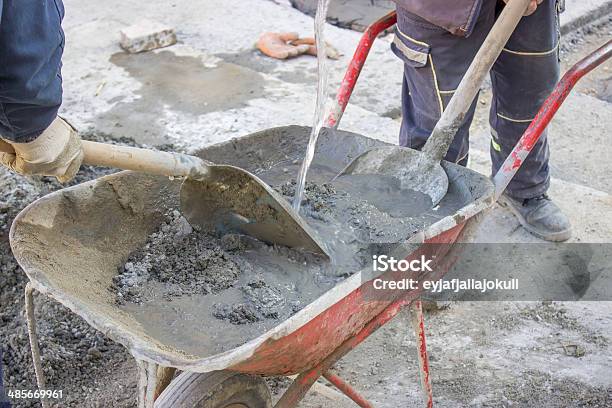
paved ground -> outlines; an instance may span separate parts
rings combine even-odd
[[[328,21],[336,26],[362,31],[376,19],[395,8],[395,3],[391,0],[331,0],[328,13]],[[566,10],[561,17],[561,33],[566,33],[576,29],[608,13],[612,8],[612,0],[566,0]],[[308,14],[315,16],[317,0],[275,0],[279,3],[289,3]]]
[[[65,28],[67,40],[64,67],[65,102],[61,112],[81,130],[133,138],[139,142],[154,145],[170,143],[188,151],[271,126],[311,123],[316,75],[315,59],[307,56],[281,62],[267,59],[252,48],[261,31],[297,31],[305,35],[312,33],[312,19],[282,2],[255,0],[248,2],[234,0],[197,2],[173,0],[87,2],[66,0]],[[442,407],[473,406],[605,406],[612,398],[612,353],[608,345],[612,338],[612,303],[517,304],[497,303],[458,303],[427,316],[436,399]],[[612,66],[609,62],[581,85],[569,99],[551,127],[553,182],[551,193],[573,220],[576,242],[608,242],[612,236],[612,184],[610,180],[610,131],[612,124]],[[404,313],[338,364],[337,370],[380,407],[415,406],[420,400],[415,373],[414,340]],[[389,50],[390,36],[376,41],[341,127],[395,143],[399,127],[401,65]],[[126,56],[118,46],[118,30],[142,17],[155,19],[176,27],[180,44],[148,54]],[[136,373],[133,361],[117,358],[110,367],[100,360],[100,376],[82,391],[89,399],[80,406],[115,406],[115,394],[131,393]],[[482,227],[478,239],[487,242],[535,242],[504,209],[494,208]],[[581,33],[564,36],[563,58],[565,67],[611,37],[612,24],[607,19]],[[489,137],[486,128],[486,112],[490,94],[485,89],[474,126],[471,166],[487,174]],[[345,56],[331,62],[331,88],[336,89],[360,34],[328,25],[327,37]],[[323,392],[309,394],[302,407],[350,407],[325,387]],[[565,354],[560,344],[578,344],[586,353],[582,358]]]

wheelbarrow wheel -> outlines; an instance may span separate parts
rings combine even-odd
[[[155,402],[155,408],[271,408],[272,404],[270,392],[263,378],[256,376],[226,371],[216,371],[208,373],[200,373],[184,372],[175,378],[160,395]]]

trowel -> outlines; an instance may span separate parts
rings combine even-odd
[[[350,162],[337,177],[349,174],[382,174],[397,177],[401,182],[401,188],[415,190],[430,196],[434,206],[440,202],[448,190],[448,177],[440,163],[447,151],[464,119],[464,118],[479,90],[484,78],[496,60],[526,10],[530,0],[509,0],[474,58],[448,105],[439,119],[422,151],[398,146],[377,147],[363,153]]]
[[[316,235],[282,196],[256,176],[245,170],[234,166],[215,164],[190,155],[87,141],[81,141],[84,152],[83,164],[116,168],[157,175],[173,177],[185,177],[180,189],[180,200],[181,212],[192,225],[223,232],[238,232],[255,237],[264,242],[305,250],[329,258],[324,246],[318,239]],[[0,140],[0,152],[14,153],[11,145]]]

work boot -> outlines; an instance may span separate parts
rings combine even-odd
[[[509,208],[518,219],[521,225],[530,233],[544,240],[558,242],[568,240],[571,236],[571,226],[567,217],[563,214],[558,206],[545,194],[539,196],[534,198],[524,199],[516,199],[511,197],[504,193],[499,199],[499,203]]]

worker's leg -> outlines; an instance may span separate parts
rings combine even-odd
[[[61,60],[64,43],[64,37],[61,26],[64,10],[61,0],[0,0],[0,66],[0,136],[9,140],[21,142],[31,141],[46,129],[56,117],[62,98]]]
[[[534,117],[542,104],[554,87],[559,77],[558,45],[559,41],[556,4],[556,0],[545,0],[532,15],[523,18],[508,42],[494,66],[491,73],[493,97],[490,115],[490,122],[492,129],[491,155],[494,175]],[[548,161],[549,153],[546,130],[507,188],[507,194],[517,198],[531,198],[545,193],[549,186],[550,180]]]
[[[455,36],[444,29],[431,24],[421,18],[398,7],[398,21],[392,51],[404,61],[404,74],[402,100],[402,124],[400,134],[400,145],[419,149],[423,146],[441,115],[442,110],[447,105],[473,58],[493,24],[495,8],[495,1],[487,0],[483,4],[479,17],[470,36],[466,38]],[[452,144],[446,157],[450,161],[466,164],[469,145],[468,140],[469,127],[473,116],[476,104],[475,100]]]
[[[533,14],[522,19],[494,66],[491,75],[493,90],[493,99],[490,115],[490,123],[492,130],[491,156],[494,175],[533,119],[543,102],[553,89],[559,77],[559,63],[558,54],[559,34],[557,0],[544,0]],[[526,159],[506,190],[505,204],[509,204],[523,225],[531,232],[545,239],[560,240],[569,238],[570,234],[569,222],[559,209],[545,194],[550,185],[549,152],[546,131]]]

